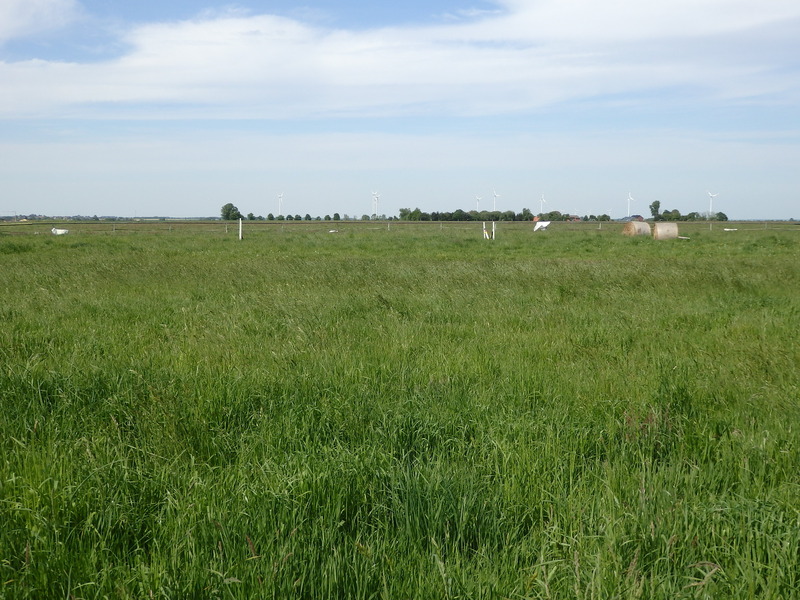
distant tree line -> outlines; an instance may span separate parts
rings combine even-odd
[[[423,212],[421,209],[399,208],[399,217],[380,215],[370,215],[364,214],[360,217],[336,213],[329,215],[312,217],[309,213],[304,216],[298,215],[275,215],[270,213],[265,217],[250,213],[245,217],[233,203],[228,203],[221,208],[221,216],[222,220],[236,220],[240,218],[255,221],[309,221],[388,220],[419,221],[532,221],[538,216],[541,220],[552,221],[611,221],[610,216],[606,214],[577,216],[555,210],[534,215],[530,209],[524,208],[519,214],[512,211],[466,211],[459,209],[452,212],[446,211]]]
[[[718,212],[710,214],[706,213],[693,212],[683,215],[676,209],[660,211],[661,207],[660,201],[654,201],[649,207],[652,217],[654,221],[702,221],[706,220],[719,221],[728,221],[727,215],[722,212]]]
[[[525,208],[518,214],[511,211],[466,211],[459,209],[452,212],[444,211],[423,212],[419,209],[400,208],[399,219],[406,221],[530,221],[536,217],[529,209]],[[397,217],[382,215],[369,215],[365,214],[360,217],[337,213],[313,217],[308,213],[303,216],[297,214],[257,216],[251,212],[244,216],[233,203],[227,203],[221,207],[220,216],[222,220],[233,220],[244,219],[252,221],[301,221],[396,220]],[[728,221],[727,215],[722,212],[710,213],[691,212],[684,215],[676,209],[661,211],[661,202],[655,201],[649,206],[653,221]],[[55,218],[73,221],[125,221],[130,217],[106,216],[88,216],[80,215],[53,217],[37,214],[0,215],[0,221],[21,221],[48,220]],[[536,215],[542,220],[551,221],[611,221],[608,214],[576,216],[555,210]],[[169,217],[151,217],[164,220]],[[210,220],[214,217],[204,217]]]
[[[607,214],[577,216],[555,210],[534,215],[530,209],[524,208],[518,213],[511,211],[466,210],[424,212],[420,209],[400,208],[398,218],[402,221],[446,221],[450,222],[467,221],[530,221],[536,218],[547,221],[610,221],[611,217]],[[728,217],[722,211],[713,214],[694,212],[683,215],[676,209],[660,211],[661,205],[659,201],[655,201],[649,207],[654,221],[700,221],[704,220],[727,221]],[[335,220],[358,220],[345,214],[342,218],[339,214],[311,217],[308,213],[303,217],[299,215],[282,215],[274,216],[271,212],[266,218],[249,213],[246,218],[250,220],[288,221]],[[222,207],[221,216],[223,220],[235,220],[244,217],[235,205],[228,203]],[[387,220],[385,215],[364,215],[359,220]],[[394,216],[387,219],[393,220]]]
[[[265,217],[260,215],[258,216],[251,212],[244,216],[238,208],[230,202],[222,206],[220,214],[220,218],[227,221],[240,219],[254,221],[338,221],[359,220],[363,221],[378,220],[395,220],[397,217],[388,217],[384,214],[378,215],[370,215],[364,214],[360,217],[352,216],[345,214],[341,215],[337,212],[332,215],[318,216],[313,217],[307,213],[303,216],[298,214],[276,215],[270,213]]]
[[[574,221],[578,220],[609,221],[610,215],[587,215],[583,217],[567,214],[556,210],[534,215],[527,207],[518,213],[511,211],[480,211],[476,210],[466,211],[459,209],[452,212],[424,212],[417,208],[413,210],[402,207],[399,211],[399,219],[406,221],[532,221],[537,215],[541,220],[552,221]]]

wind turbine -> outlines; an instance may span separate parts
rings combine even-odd
[[[720,194],[713,194],[708,190],[709,200],[709,211],[708,215],[709,223],[709,229],[711,232],[713,225],[712,226],[713,217],[713,199]]]
[[[479,203],[482,198],[477,196],[475,197],[476,201],[476,211],[480,212],[479,211]]]
[[[493,192],[494,199],[493,204],[493,211],[497,212],[496,211],[496,201],[499,196],[500,198],[500,196],[494,189]]]
[[[373,214],[375,219],[377,220],[378,216],[378,211],[380,195],[377,191],[373,192],[372,191],[373,201]]]
[[[543,204],[547,202],[546,201],[544,197],[544,194],[541,195],[540,204],[540,214],[543,214]]]
[[[713,195],[709,190],[708,194],[709,198],[709,219],[711,219],[713,214],[713,199],[720,194],[717,193]]]
[[[629,191],[628,198],[628,205],[627,216],[630,217],[631,215],[631,211],[630,206],[632,201],[635,201],[632,197],[631,193]]]
[[[282,215],[282,209],[283,193],[278,193],[277,196],[279,208],[278,213],[278,215]]]

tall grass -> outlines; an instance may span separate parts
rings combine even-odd
[[[800,593],[800,457],[798,453],[800,329],[796,232],[695,232],[691,241],[654,242],[603,231],[557,231],[532,235],[529,229],[509,229],[490,244],[469,228],[342,231],[337,235],[288,227],[264,229],[240,242],[232,234],[113,235],[0,238],[0,523],[0,598],[112,597],[592,598],[797,597]]]

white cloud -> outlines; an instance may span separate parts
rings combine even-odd
[[[75,0],[1,0],[0,5],[0,44],[13,39],[29,36],[53,29],[64,27],[76,18],[79,8]]]
[[[499,4],[506,10],[481,15],[471,21],[426,27],[384,28],[364,31],[327,29],[280,16],[206,12],[194,20],[136,26],[122,40],[130,50],[122,56],[105,62],[88,64],[34,61],[0,64],[0,116],[70,115],[91,116],[261,118],[409,114],[486,115],[530,111],[562,101],[609,95],[621,96],[672,88],[691,89],[695,96],[715,99],[789,95],[795,101],[799,89],[785,65],[796,54],[797,44],[785,30],[798,28],[800,5],[794,0],[765,0],[756,10],[745,0],[612,1],[601,3],[591,0],[508,0]],[[32,6],[48,7],[53,14],[72,5],[66,0],[29,0]],[[771,24],[782,30],[784,43],[776,44]],[[18,14],[28,4],[12,0]]]
[[[732,33],[763,25],[800,17],[800,5],[793,0],[764,0],[755,5],[749,0],[607,0],[600,2],[593,0],[503,0],[499,3],[507,9],[507,13],[495,22],[490,34],[495,35],[502,31],[519,39],[554,40],[580,44],[601,41],[614,43],[670,37],[704,36]]]

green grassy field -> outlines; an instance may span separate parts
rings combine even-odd
[[[566,226],[533,235],[529,224],[503,224],[495,241],[483,241],[475,224],[341,226],[335,235],[326,223],[249,228],[243,241],[220,223],[156,231],[75,226],[68,236],[28,235],[32,228],[3,228],[0,240],[0,598],[800,598],[800,230],[724,232],[699,224],[687,234],[692,240],[660,241],[619,236],[619,226]]]

